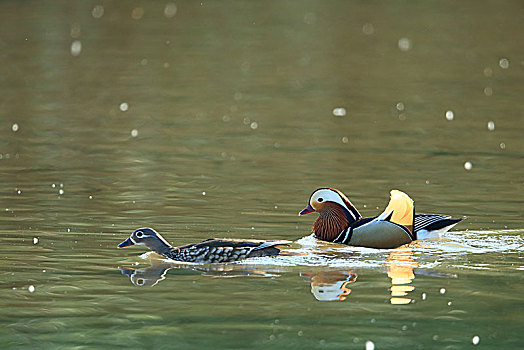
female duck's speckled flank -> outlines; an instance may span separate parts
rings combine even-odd
[[[282,240],[269,241],[257,240],[235,239],[210,239],[197,243],[187,245],[180,247],[173,247],[157,232],[151,228],[141,228],[134,231],[128,239],[118,245],[120,248],[132,245],[143,245],[167,258],[179,261],[201,263],[216,263],[231,262],[253,257],[272,256],[279,255],[280,251],[277,246],[287,245],[293,242]]]
[[[392,189],[390,202],[384,212],[377,217],[363,218],[358,211],[344,194],[338,190],[331,188],[320,188],[313,192],[310,198],[309,203],[298,215],[303,215],[313,212],[318,212],[319,216],[313,224],[313,232],[316,238],[321,240],[350,245],[374,248],[395,248],[415,240],[439,236],[449,230],[464,218],[454,219],[447,215],[433,214],[415,214],[413,200],[403,192]]]

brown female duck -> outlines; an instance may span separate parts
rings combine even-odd
[[[278,246],[288,245],[292,242],[283,240],[271,240],[267,241],[259,240],[235,239],[209,239],[201,242],[178,247],[173,247],[157,232],[151,228],[141,228],[134,231],[128,239],[118,245],[119,248],[135,245],[144,245],[153,251],[167,258],[178,261],[200,263],[215,263],[232,262],[254,257],[271,256],[275,256],[280,254],[280,250]]]

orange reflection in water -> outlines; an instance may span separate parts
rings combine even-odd
[[[393,250],[387,258],[386,266],[388,276],[391,280],[392,285],[390,289],[391,293],[390,303],[395,305],[408,304],[413,300],[411,298],[407,297],[408,293],[414,290],[416,288],[410,283],[414,280],[415,276],[413,269],[418,267],[418,263],[413,260],[413,251],[407,248]]]
[[[357,280],[357,274],[348,269],[336,269],[334,270],[324,270],[300,273],[301,276],[310,277],[311,292],[315,298],[320,301],[344,301],[351,292],[349,285]]]

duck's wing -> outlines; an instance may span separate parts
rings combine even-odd
[[[410,233],[413,233],[414,223],[414,202],[408,195],[401,191],[397,190],[392,190],[390,193],[390,201],[384,212],[377,217],[376,220],[389,221],[403,226],[407,228]]]
[[[189,247],[200,248],[208,247],[211,248],[231,248],[235,249],[242,248],[253,248],[253,250],[265,249],[265,248],[278,246],[283,245],[289,245],[292,241],[282,240],[261,240],[239,239],[228,239],[212,238],[201,242],[188,245],[187,246],[179,247],[180,249],[191,248]]]

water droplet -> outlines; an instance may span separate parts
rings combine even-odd
[[[446,111],[445,115],[446,119],[450,121],[454,119],[454,112],[450,110]]]
[[[398,46],[401,51],[407,51],[411,49],[412,47],[412,42],[407,38],[402,38],[398,40]]]
[[[206,192],[204,190],[202,193],[203,196],[206,196]]]
[[[37,245],[36,244],[38,243],[39,239],[36,237],[34,237],[33,240],[33,244]]]
[[[425,183],[428,184],[431,182],[428,180],[426,180]]]
[[[57,187],[55,186],[57,185],[53,183],[51,186],[53,188]]]
[[[446,293],[446,289],[445,288],[441,288],[439,291],[440,294],[445,294]]]
[[[407,325],[403,325],[401,328],[402,331],[407,331],[408,330],[408,326]]]
[[[59,195],[63,195],[64,194],[64,190],[62,189],[59,190]]]
[[[464,168],[467,170],[471,170],[472,168],[472,163],[468,161],[464,163]]]
[[[64,184],[62,183],[60,183],[60,188],[63,188],[64,186]]]
[[[472,339],[473,346],[474,345],[478,345],[480,341],[480,337],[478,336],[474,336]]]
[[[119,109],[124,112],[128,110],[129,106],[128,103],[124,102],[120,104]]]
[[[252,227],[250,228],[253,230],[256,228]]]
[[[421,299],[424,300],[428,299],[427,298],[427,294],[426,293],[422,293],[421,295]]]
[[[104,7],[101,5],[97,5],[93,8],[92,12],[92,16],[97,19],[101,18],[104,14]]]
[[[489,121],[487,125],[489,131],[494,131],[495,129],[495,123],[493,121]]]
[[[501,58],[499,61],[499,66],[503,69],[508,69],[509,67],[510,62],[509,61],[507,58]]]
[[[405,106],[404,103],[400,102],[396,104],[396,109],[399,111],[403,111],[405,110]]]
[[[256,129],[258,128],[258,123],[256,122],[252,122],[250,125],[251,129],[255,130]]]
[[[67,228],[67,232],[71,232],[71,229],[69,228]]]
[[[250,119],[248,117],[244,117],[243,120],[243,124],[247,125],[250,124]]]
[[[506,144],[503,142],[501,142],[499,146],[500,146],[501,149],[505,149],[506,148]]]
[[[304,22],[307,24],[311,25],[316,23],[316,14],[311,12],[310,13],[306,13],[304,16]]]
[[[138,131],[137,129],[133,129],[131,132],[131,136],[133,137],[137,137],[138,135]]]
[[[297,333],[298,336],[303,336],[303,331],[301,330],[300,329]]]
[[[311,57],[307,54],[303,56],[299,59],[299,65],[303,67],[303,66],[307,66],[310,62],[311,61]]]
[[[70,49],[70,51],[73,56],[79,56],[82,50],[82,45],[81,41],[77,40],[76,40],[72,42]]]
[[[21,190],[17,190],[17,194],[20,195],[21,195],[22,191]]]
[[[88,198],[91,200],[93,199],[93,196],[91,195],[90,194]]]
[[[453,305],[452,304],[452,302],[450,301],[446,304],[449,306]]]
[[[343,138],[342,136],[342,143],[348,143],[349,140],[348,137],[344,136]]]
[[[369,23],[365,23],[362,28],[363,33],[367,35],[373,35],[375,30],[373,24]]]
[[[332,112],[333,116],[339,117],[343,117],[346,116],[347,112],[346,108],[342,107],[335,107]]]
[[[19,129],[19,125],[16,123],[15,122],[12,126],[12,130],[13,132],[17,132]]]
[[[31,284],[28,288],[28,290],[31,294],[32,293],[35,291],[35,287],[32,285]]]
[[[140,7],[139,7],[132,9],[131,17],[136,20],[140,20],[143,17],[144,13],[144,9]]]
[[[365,349],[368,350],[374,350],[375,348],[375,344],[371,341],[367,340],[369,341],[366,341],[365,345]]]
[[[176,4],[171,2],[172,3],[167,3],[164,9],[164,14],[167,18],[171,18],[175,16],[177,12],[177,8]]]
[[[492,88],[490,87],[485,87],[483,91],[486,96],[492,96],[493,92]]]

